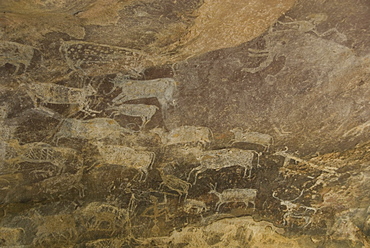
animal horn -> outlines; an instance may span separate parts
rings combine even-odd
[[[272,195],[272,197],[280,201],[283,201],[281,199],[276,196],[276,192],[273,192]]]
[[[301,197],[304,191],[304,189],[302,189],[301,194],[300,192],[299,196],[292,200],[290,201],[292,202],[296,200]]]

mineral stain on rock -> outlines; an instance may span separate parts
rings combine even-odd
[[[370,23],[368,2],[341,0],[334,3],[320,0],[298,1],[140,0],[108,1],[33,0],[29,1],[1,1],[0,21],[0,246],[55,247],[367,247],[370,232],[369,163],[370,44],[368,38]]]

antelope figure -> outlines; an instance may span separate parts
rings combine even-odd
[[[235,203],[240,202],[244,203],[246,208],[248,208],[249,203],[253,204],[253,209],[255,209],[255,201],[257,194],[258,190],[256,189],[227,189],[223,191],[220,193],[216,191],[217,184],[213,185],[215,186],[211,185],[211,189],[208,194],[215,194],[219,199],[219,200],[216,204],[216,211],[218,212],[222,204],[234,202]]]

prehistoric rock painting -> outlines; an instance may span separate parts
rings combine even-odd
[[[6,1],[0,4],[0,208],[0,247],[301,247],[368,247],[370,231],[370,173],[369,169],[370,83],[369,3],[365,0],[332,2],[319,0],[266,1],[168,0]]]

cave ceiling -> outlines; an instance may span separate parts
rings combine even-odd
[[[365,0],[137,0],[1,0],[0,8],[0,247],[300,247],[370,247],[370,155],[370,2]]]

